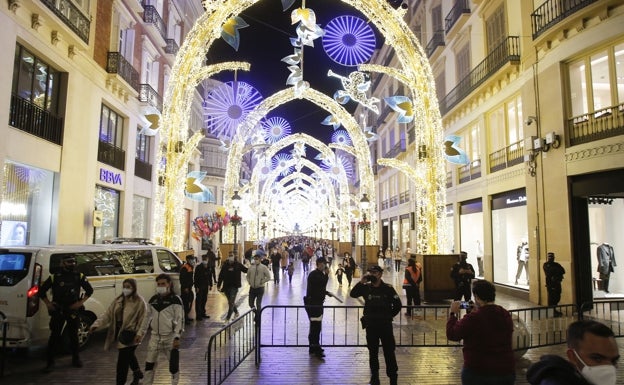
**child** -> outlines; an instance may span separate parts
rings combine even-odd
[[[292,279],[294,272],[294,266],[292,261],[290,261],[287,267],[287,268],[289,283],[290,284],[292,283]]]
[[[342,280],[344,271],[343,266],[344,265],[340,264],[339,263],[338,268],[335,274],[336,275],[338,280],[339,286],[342,286]]]

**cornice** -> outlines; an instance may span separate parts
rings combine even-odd
[[[566,162],[573,162],[580,161],[607,156],[624,153],[624,142],[617,142],[615,143],[609,143],[598,146],[591,147],[580,149],[576,151],[572,151],[566,152],[565,157]]]

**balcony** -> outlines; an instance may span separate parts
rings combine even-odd
[[[89,44],[90,25],[90,21],[89,17],[84,15],[70,0],[41,0],[44,4],[68,26],[82,40],[86,43]]]
[[[452,171],[447,171],[446,176],[446,188],[451,188],[453,185],[453,175]]]
[[[442,47],[445,46],[444,34],[444,30],[438,30],[440,31],[435,31],[432,38],[428,43],[426,47],[426,53],[428,58],[431,58],[435,52],[438,47]]]
[[[519,164],[523,163],[524,159],[524,140],[521,140],[508,146],[489,155],[490,167],[490,172],[494,172]]]
[[[597,111],[571,118],[567,122],[566,135],[569,139],[569,145],[572,146],[593,141],[616,136],[624,134],[624,103],[619,105],[605,108]]]
[[[58,145],[63,145],[63,134],[64,124],[62,118],[54,116],[50,112],[45,110],[25,99],[20,98],[16,95],[12,95],[9,116],[9,125],[23,131]]]
[[[107,66],[106,70],[108,73],[117,74],[130,85],[133,90],[139,91],[139,74],[137,70],[118,52],[108,52],[107,61]]]
[[[152,165],[148,163],[137,158],[135,158],[135,168],[134,175],[143,179],[147,181],[151,181],[152,179]]]
[[[164,21],[154,6],[150,5],[144,5],[143,6],[144,10],[143,15],[143,21],[147,24],[153,25],[160,35],[165,42],[167,39],[166,25]]]
[[[401,204],[409,202],[409,191],[403,191],[399,196],[399,203]]]
[[[448,36],[451,31],[463,15],[469,15],[471,11],[467,0],[457,0],[449,13],[445,19],[445,32]],[[461,22],[458,26],[458,30],[461,26]]]
[[[463,166],[458,169],[459,173],[459,183],[465,183],[471,180],[473,180],[481,177],[481,163],[480,159],[478,159],[473,161],[467,165]]]
[[[396,196],[391,197],[390,200],[390,204],[389,202],[390,207],[394,207],[398,205],[399,203],[399,197],[395,195]]]
[[[201,171],[206,172],[207,176],[224,177],[225,177],[226,173],[226,169],[225,168],[217,167],[201,166]]]
[[[165,39],[166,43],[164,50],[166,54],[176,55],[179,51],[179,47],[175,39]]]
[[[120,170],[125,170],[125,151],[122,149],[116,147],[109,143],[100,140],[98,147],[98,161],[107,164]]]
[[[389,200],[383,200],[382,203],[382,210],[387,210],[389,207]]]
[[[487,57],[482,61],[447,94],[440,102],[440,111],[442,115],[447,113],[500,69],[507,63],[519,63],[520,59],[519,36],[510,36],[502,43],[491,51]]]
[[[160,112],[162,112],[163,103],[162,98],[149,84],[140,84],[139,93],[138,98],[140,102],[146,103],[155,108]]]
[[[548,0],[541,5],[531,14],[532,28],[532,36],[534,41],[536,39],[549,29],[567,17],[589,5],[591,5],[599,0]]]
[[[405,152],[406,147],[404,139],[396,143],[393,148],[389,150],[385,155],[384,153],[384,158],[396,158],[400,153]]]

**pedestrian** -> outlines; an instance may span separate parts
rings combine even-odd
[[[216,269],[220,262],[220,260],[212,249],[209,249],[207,252],[208,262],[208,266],[210,269],[211,276],[212,282],[217,282]]]
[[[139,342],[143,339],[149,327],[152,331],[146,354],[144,385],[149,385],[153,383],[158,356],[162,353],[167,359],[169,363],[169,371],[171,375],[171,385],[177,385],[179,381],[179,359],[180,337],[184,330],[184,308],[181,298],[175,294],[171,277],[164,272],[156,277],[156,293],[148,302],[147,312],[138,335]]]
[[[272,269],[274,283],[279,285],[280,281],[280,265],[282,257],[281,253],[279,252],[278,252],[277,248],[273,248],[271,251],[270,257]]]
[[[302,267],[303,271],[304,274],[309,271],[309,269],[310,259],[312,254],[310,254],[311,250],[309,247],[305,247],[301,254]]]
[[[206,313],[206,305],[208,297],[208,294],[213,285],[213,276],[214,274],[213,269],[210,265],[210,251],[202,256],[202,262],[195,268],[194,279],[194,285],[196,292],[196,301],[195,305],[196,319],[198,321],[211,318]]]
[[[591,320],[580,320],[569,325],[567,333],[567,360],[557,355],[543,355],[539,361],[531,365],[527,370],[526,377],[530,384],[535,385],[614,385],[618,383],[616,367],[620,356],[618,346],[613,331],[607,326],[599,322]]]
[[[348,252],[345,252],[344,255],[343,261],[345,273],[349,287],[351,287],[352,280],[355,270],[357,267],[355,260]]]
[[[116,369],[116,385],[125,385],[129,369],[133,371],[133,379],[130,385],[137,385],[144,376],[140,369],[135,353],[139,343],[137,336],[145,318],[147,310],[147,306],[144,299],[137,292],[137,283],[135,279],[131,278],[126,278],[122,284],[122,294],[116,297],[105,312],[97,318],[95,322],[91,325],[90,333],[93,333],[98,327],[108,326],[108,330],[103,349],[108,350],[114,343],[118,350],[118,355]]]
[[[320,336],[322,329],[323,307],[323,303],[327,294],[326,288],[328,281],[328,276],[326,272],[326,261],[322,258],[316,258],[316,269],[310,272],[307,279],[307,283],[306,296],[303,298],[306,312],[310,321],[310,328],[308,337],[309,343],[309,354],[321,359],[326,356],[320,344]]]
[[[261,310],[262,300],[265,290],[265,284],[271,280],[271,274],[267,267],[260,263],[261,259],[261,255],[259,253],[255,253],[251,262],[251,265],[248,269],[246,277],[247,281],[250,285],[248,299],[249,307],[257,312]]]
[[[554,307],[557,306],[561,298],[561,283],[564,277],[565,270],[559,263],[555,262],[555,254],[551,252],[547,252],[547,262],[543,263],[543,268],[545,275],[546,284],[548,300],[548,306]],[[560,317],[563,315],[558,309],[554,309],[554,317]]]
[[[193,284],[194,286],[194,275],[195,257],[190,255],[186,257],[186,262],[182,264],[180,269],[179,278],[181,290],[181,294],[180,296],[183,302],[184,310],[184,315],[185,323],[188,324],[193,320],[189,316],[191,311],[194,299]]]
[[[337,269],[335,273],[336,276],[340,287],[341,285],[342,287],[343,276],[344,272],[343,265],[341,264],[339,264]]]
[[[408,265],[405,270],[403,283],[403,287],[406,293],[407,307],[405,315],[408,316],[412,316],[412,305],[417,306],[421,306],[420,290],[419,286],[422,279],[422,268],[419,262],[412,258],[408,259]]]
[[[293,263],[294,262],[290,261],[287,269],[288,273],[289,284],[292,284],[292,279],[294,272],[295,268]]]
[[[72,358],[72,366],[80,368],[83,366],[79,356],[78,330],[80,321],[79,314],[84,304],[93,293],[93,289],[84,274],[76,271],[76,259],[73,255],[67,254],[62,257],[60,270],[51,274],[41,286],[38,295],[46,305],[50,318],[49,326],[50,332],[47,349],[47,365],[43,370],[44,374],[53,371],[55,366],[54,357],[55,350],[62,344],[62,334],[64,330],[69,336]],[[48,299],[47,292],[52,289],[52,302]],[[81,287],[84,291],[84,296],[81,297]]]
[[[484,280],[475,280],[472,284],[472,289],[474,296],[474,307],[463,318],[459,319],[460,301],[455,301],[451,303],[446,329],[446,337],[453,342],[463,340],[463,352],[464,362],[461,374],[462,385],[513,385],[515,381],[515,359],[512,344],[512,339],[514,326],[510,313],[505,309],[495,303],[495,287],[491,282]]]
[[[402,260],[402,255],[398,246],[395,249],[394,253],[393,251],[393,258],[395,266],[395,270],[398,274],[400,271]]]
[[[362,326],[366,331],[366,340],[369,353],[369,365],[371,372],[370,385],[380,385],[379,370],[379,345],[381,341],[386,367],[386,373],[390,380],[391,385],[398,385],[398,367],[395,352],[396,345],[393,330],[392,320],[401,310],[402,304],[399,296],[392,286],[382,281],[383,269],[377,265],[371,265],[368,269],[367,274],[363,275],[359,282],[351,289],[350,296],[354,298],[363,297],[365,302],[362,320]]]
[[[235,260],[234,254],[233,252],[229,252],[227,260],[223,263],[218,277],[217,288],[225,294],[228,302],[228,312],[223,318],[227,323],[233,315],[237,318],[239,314],[235,301],[238,291],[241,286],[241,273],[245,273],[249,270],[242,264]]]
[[[467,263],[467,253],[461,250],[460,254],[459,261],[452,266],[450,276],[454,281],[456,289],[454,300],[457,301],[461,300],[462,296],[465,298],[465,301],[471,301],[471,280],[475,278],[475,271],[471,264]]]

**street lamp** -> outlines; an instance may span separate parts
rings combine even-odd
[[[234,227],[234,256],[237,260],[238,249],[237,238],[237,226],[241,223],[241,218],[238,216],[237,211],[240,206],[242,199],[238,193],[237,189],[231,199],[232,203],[232,207],[234,208],[234,215],[231,219],[232,226]]]
[[[331,246],[332,244],[332,259],[336,258],[335,257],[335,251],[334,238],[334,234],[336,230],[335,226],[336,218],[335,214],[332,212],[330,216],[330,220],[331,226],[330,230],[331,234],[332,241]]]
[[[318,230],[316,224],[314,229],[315,237],[315,241],[317,241],[317,234]]]
[[[363,271],[367,271],[367,266],[366,243],[366,232],[371,224],[367,220],[366,213],[370,205],[370,202],[368,198],[366,193],[364,193],[360,201],[360,209],[361,207],[363,221],[360,225],[363,231],[363,249],[361,254],[362,256],[362,267]]]
[[[276,235],[276,221],[274,218],[273,223],[273,239],[275,239]]]
[[[265,238],[265,234],[267,217],[266,212],[263,212],[261,216],[261,226],[263,239]]]

